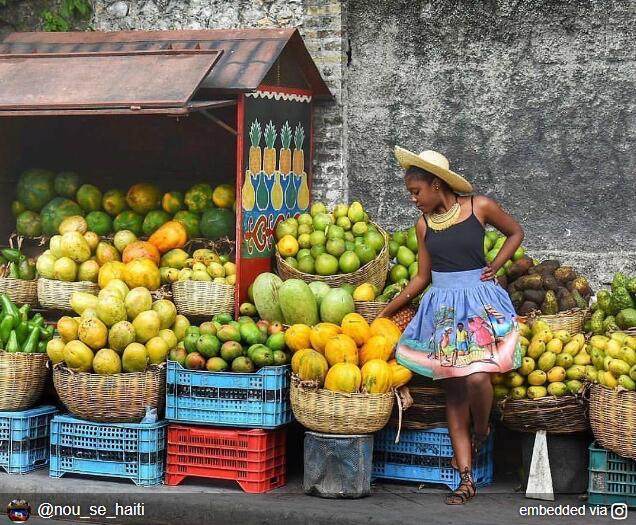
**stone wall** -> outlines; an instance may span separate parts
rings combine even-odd
[[[93,26],[98,30],[163,29],[197,29],[267,27],[299,27],[308,48],[330,88],[336,96],[336,104],[319,104],[314,115],[315,142],[314,187],[315,198],[333,201],[344,196],[348,190],[344,160],[346,155],[346,133],[344,129],[345,113],[342,95],[343,31],[344,8],[339,0],[129,0],[96,0]]]
[[[550,253],[588,270],[596,282],[607,280],[611,272],[623,268],[636,272],[636,186],[634,146],[634,9],[628,0],[566,0],[416,1],[349,0],[348,35],[351,41],[351,64],[345,76],[348,122],[348,182],[351,196],[363,198],[372,211],[389,225],[410,226],[417,214],[407,203],[399,169],[391,154],[395,143],[413,150],[434,149],[444,152],[451,160],[451,167],[474,181],[477,191],[494,197],[519,219],[526,230],[526,244],[537,256]]]

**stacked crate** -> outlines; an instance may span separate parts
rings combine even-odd
[[[286,429],[281,427],[292,420],[289,393],[290,366],[267,366],[254,373],[210,372],[183,369],[177,362],[168,361],[166,417],[169,421],[165,484],[178,485],[187,477],[198,477],[223,480],[235,480],[246,492],[261,493],[282,486],[286,481]]]
[[[624,504],[632,508],[636,508],[636,461],[618,455],[601,447],[595,442],[589,446],[589,473],[588,504],[595,505],[605,505]]]
[[[29,410],[9,412],[0,412],[0,465],[8,474],[23,474],[45,466],[49,463],[49,424],[57,410],[54,406],[41,406]]]

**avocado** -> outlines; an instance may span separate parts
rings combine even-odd
[[[560,282],[564,284],[576,278],[577,276],[574,270],[571,266],[561,266],[554,271],[554,277]]]
[[[541,275],[537,274],[530,275],[526,275],[521,277],[516,281],[516,285],[517,289],[521,290],[532,289],[536,290],[540,290],[542,285],[542,280]]]
[[[562,289],[558,292],[556,296],[558,304],[559,311],[565,311],[570,310],[577,307],[577,304],[570,291]]]
[[[544,301],[546,293],[544,290],[540,290],[526,289],[523,293],[524,299],[540,304]]]
[[[636,326],[636,309],[632,308],[627,308],[620,311],[616,316],[616,324],[622,329],[628,329]]]
[[[588,301],[583,298],[582,295],[577,291],[579,290],[575,290],[573,291],[572,292],[572,296],[578,308],[584,309],[588,307]]]
[[[555,315],[558,311],[558,304],[556,295],[554,291],[548,290],[546,293],[545,298],[541,305],[541,310],[544,315]]]
[[[518,311],[519,314],[524,315],[528,315],[533,312],[539,309],[539,308],[538,304],[531,301],[525,301],[521,306]]]

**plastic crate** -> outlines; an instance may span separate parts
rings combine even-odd
[[[131,479],[135,484],[145,486],[161,484],[164,472],[164,459],[167,422],[129,424],[115,423],[97,423],[83,420],[68,416],[56,416],[51,423],[51,456],[49,473],[51,477],[60,477],[67,473],[71,473]]]
[[[633,508],[636,507],[636,461],[622,457],[601,447],[595,442],[589,446],[589,471],[588,504],[595,505],[610,505],[616,503],[624,503]]]
[[[0,412],[0,465],[8,474],[23,474],[45,466],[49,460],[49,424],[57,410],[54,406],[42,406],[30,410],[9,412]]]
[[[175,425],[171,424],[168,429],[167,461],[165,483],[169,485],[178,485],[189,476],[237,481],[243,490],[250,493],[262,493],[284,485],[286,481],[286,429],[264,430],[258,429],[252,430],[230,429]]]
[[[451,466],[453,451],[449,433],[445,427],[428,430],[402,430],[399,443],[395,443],[396,428],[388,427],[375,434],[372,477],[377,478],[444,484],[454,490],[460,485],[460,473]],[[473,463],[473,477],[477,486],[484,486],[493,482],[493,432],[491,432],[489,439]]]
[[[178,362],[168,361],[167,372],[166,403],[166,418],[171,421],[192,424],[273,429],[292,421],[293,417],[289,400],[290,365],[265,367],[253,373],[211,372],[184,369]]]

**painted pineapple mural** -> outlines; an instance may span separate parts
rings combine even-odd
[[[306,127],[309,121],[309,100],[300,100],[296,97],[282,94],[274,100],[264,92],[257,92],[251,97],[264,100],[250,103],[254,105],[253,118],[246,115],[249,130],[248,135],[250,145],[244,184],[242,189],[243,227],[244,240],[242,248],[243,257],[268,257],[272,252],[275,242],[273,231],[278,221],[303,212],[309,208],[310,196],[307,174],[305,168]],[[276,119],[279,114],[288,115],[287,107],[292,107],[289,114],[299,116],[298,120],[288,119],[283,122]],[[263,129],[261,122],[267,122]],[[280,146],[276,149],[278,137]],[[263,138],[265,148],[261,147]]]

